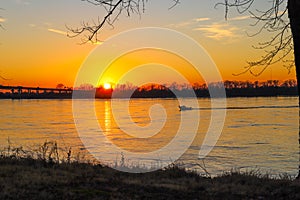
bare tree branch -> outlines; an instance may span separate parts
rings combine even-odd
[[[258,44],[258,46],[254,46],[255,49],[264,50],[264,54],[261,58],[256,61],[247,62],[247,66],[246,66],[244,71],[235,75],[237,76],[248,72],[255,76],[261,75],[269,66],[282,61],[288,64],[284,67],[286,67],[289,73],[294,66],[294,61],[288,60],[294,52],[294,47],[292,35],[290,28],[290,24],[287,17],[287,10],[286,4],[287,0],[271,0],[270,2],[271,6],[266,10],[261,10],[255,8],[253,12],[251,9],[255,2],[255,0],[224,0],[224,2],[216,4],[216,6],[221,5],[225,7],[225,18],[228,19],[229,9],[231,8],[235,8],[239,14],[249,13],[255,21],[252,25],[260,28],[255,34],[249,36],[253,37],[259,34],[264,31],[266,31],[273,35],[270,40]],[[254,71],[258,70],[258,72]]]
[[[180,0],[173,0],[174,3],[173,4],[169,9],[170,11],[172,9],[180,3]]]
[[[69,31],[68,36],[72,38],[81,35],[85,36],[82,39],[82,43],[90,42],[95,43],[99,42],[99,34],[101,30],[106,25],[112,26],[118,20],[120,15],[124,13],[125,15],[129,17],[133,14],[140,15],[145,12],[145,6],[148,0],[82,0],[94,5],[104,8],[106,13],[102,19],[98,19],[97,23],[93,21],[91,24],[87,22],[82,22],[81,27],[77,28],[73,28],[67,27]],[[169,9],[173,8],[180,3],[180,0],[172,0],[173,3]]]
[[[84,35],[84,38],[82,38],[82,43],[91,42],[95,43],[99,41],[98,39],[98,35],[100,31],[106,24],[112,26],[122,13],[124,13],[128,16],[131,16],[132,14],[136,14],[140,15],[141,13],[145,12],[145,5],[148,0],[84,0],[96,6],[100,6],[104,8],[106,12],[106,14],[102,19],[98,19],[98,21],[91,24],[87,22],[82,22],[82,24],[80,28],[75,29],[67,27],[70,32],[68,35],[70,37],[76,37],[80,35]]]

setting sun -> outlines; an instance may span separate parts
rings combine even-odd
[[[105,88],[103,89],[107,89],[107,90],[112,88],[111,84],[109,83],[104,83],[103,87]]]

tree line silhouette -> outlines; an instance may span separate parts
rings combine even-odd
[[[209,90],[213,90],[217,91],[220,90],[225,89],[227,97],[255,97],[278,96],[294,96],[298,95],[297,84],[296,80],[286,80],[281,82],[278,80],[270,80],[261,82],[257,81],[252,82],[250,81],[233,81],[225,80],[227,81],[205,84],[205,83],[183,84],[179,84],[175,82],[171,84],[148,84],[138,87],[130,83],[124,84],[116,85],[113,91],[113,97],[120,98],[124,97],[139,98],[164,98],[187,97],[210,97]]]
[[[214,90],[215,94],[217,92],[225,89],[227,97],[251,97],[284,96],[298,96],[297,82],[293,80],[280,81],[276,80],[270,80],[262,82],[256,81],[253,82],[249,81],[231,81],[227,80],[223,82],[216,82],[207,84],[203,83],[195,83],[191,85],[186,83],[181,84],[174,82],[170,84],[160,84],[150,83],[138,87],[131,83],[121,84],[117,84],[112,88],[106,89],[102,86],[95,87],[90,84],[83,84],[75,88],[71,88],[67,87],[62,84],[58,84],[56,88],[50,89],[35,88],[41,91],[39,92],[33,90],[29,92],[25,89],[21,91],[0,90],[0,98],[38,99],[55,99],[59,98],[64,99],[71,99],[75,90],[80,98],[165,98],[188,97],[196,97],[200,98],[202,97],[209,98],[210,96],[209,90]]]

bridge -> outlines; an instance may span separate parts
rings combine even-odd
[[[34,87],[14,86],[6,86],[0,85],[0,98],[10,98],[14,99],[27,98],[67,98],[72,96],[73,89],[71,88],[46,88]]]

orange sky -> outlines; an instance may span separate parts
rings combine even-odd
[[[54,87],[60,82],[72,88],[78,71],[81,65],[91,52],[97,45],[90,44],[78,45],[81,38],[70,39],[66,35],[66,25],[74,27],[78,26],[82,20],[90,21],[104,14],[103,10],[84,2],[75,2],[71,5],[67,0],[41,1],[26,0],[28,1],[7,1],[2,4],[5,10],[0,12],[0,20],[6,29],[0,31],[0,75],[10,80],[0,80],[1,85],[19,85],[49,87]],[[252,60],[261,57],[261,52],[252,48],[252,45],[265,40],[271,36],[263,33],[257,37],[247,37],[246,31],[255,32],[255,28],[248,28],[252,21],[246,16],[240,16],[233,12],[228,21],[224,20],[224,9],[214,9],[215,0],[193,1],[183,2],[175,8],[169,11],[170,2],[166,1],[153,0],[147,6],[147,10],[140,18],[134,15],[130,18],[121,15],[120,19],[115,23],[115,28],[109,27],[104,28],[101,37],[104,41],[108,38],[123,31],[135,28],[151,26],[169,28],[179,31],[191,37],[204,47],[218,67],[224,80],[258,80],[277,79],[282,80],[295,79],[294,68],[289,75],[281,62],[268,69],[259,77],[253,77],[249,73],[237,77],[232,75],[243,70],[247,60]],[[143,51],[145,52],[137,52],[119,59],[114,63],[119,67],[112,67],[106,76],[107,81],[115,82],[122,71],[127,70],[130,66],[151,63],[155,63],[159,66],[165,66],[174,67],[193,80],[193,71],[180,68],[184,63],[176,58],[162,52],[158,53]],[[172,75],[167,67],[162,67],[156,75],[152,75],[152,79],[170,82],[181,81],[176,75]],[[145,70],[137,70],[127,79],[138,84],[147,73],[146,66]],[[181,44],[178,44],[179,49]]]
[[[142,84],[145,82],[154,82],[162,84],[169,83],[173,80],[179,82],[184,82],[180,75],[187,80],[192,84],[199,81],[204,82],[201,76],[193,66],[189,62],[182,58],[176,55],[166,51],[154,49],[144,49],[142,50],[134,51],[124,55],[115,60],[110,66],[100,79],[99,82],[101,85],[106,82],[118,83],[124,83],[134,81],[138,85]]]

